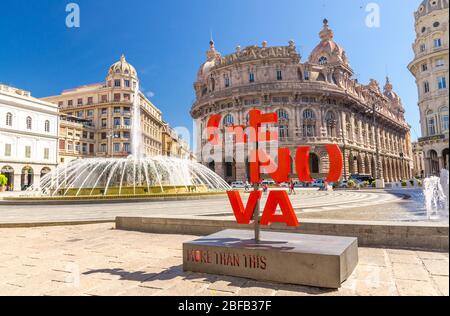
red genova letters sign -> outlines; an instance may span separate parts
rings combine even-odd
[[[276,182],[288,182],[291,168],[290,152],[288,148],[278,148],[278,165],[263,149],[253,150],[250,154],[250,181],[253,183],[261,183],[261,167],[265,167],[270,166],[273,171],[268,175]],[[270,225],[277,222],[286,224],[293,227],[299,226],[298,220],[288,196],[287,191],[270,191],[260,224],[263,225]],[[227,192],[236,219],[239,224],[250,224],[253,217],[256,204],[262,197],[262,193],[260,190],[251,192],[246,206],[244,207],[239,191],[231,191]],[[256,143],[261,139],[268,141],[278,138],[278,134],[273,132],[267,132],[261,136],[260,129],[263,124],[272,124],[278,122],[278,118],[276,113],[268,113],[264,114],[259,110],[250,110],[249,117],[249,126],[253,132],[250,133],[250,141]],[[343,165],[343,159],[341,151],[338,145],[334,144],[329,144],[324,146],[328,152],[330,165],[329,172],[326,182],[335,182],[339,181],[342,175]],[[310,172],[309,164],[310,146],[299,146],[296,152],[295,166],[298,177],[301,182],[313,182]],[[208,141],[213,145],[219,144],[219,138],[216,132],[219,128],[221,119],[221,115],[212,115],[208,121],[207,128],[207,133]],[[228,131],[236,134],[236,142],[244,143],[248,142],[247,135],[244,134],[243,130],[246,126],[232,126],[227,128]],[[279,205],[282,215],[276,215],[276,211]]]

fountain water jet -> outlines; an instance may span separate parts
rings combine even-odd
[[[445,169],[441,171],[441,177],[432,177],[426,178],[423,182],[425,202],[427,213],[428,219],[431,220],[440,219],[449,217],[449,171]]]

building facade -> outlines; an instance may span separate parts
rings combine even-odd
[[[163,129],[162,137],[163,141],[163,147],[162,152],[163,156],[172,157],[182,159],[193,160],[193,156],[191,151],[190,151],[188,143],[183,139],[180,136],[168,123],[165,123]]]
[[[448,0],[423,0],[415,14],[415,28],[417,36],[413,46],[415,57],[408,67],[411,72],[415,77],[418,89],[419,100],[418,104],[420,112],[422,138],[419,139],[419,143],[424,153],[425,165],[425,176],[438,175],[441,169],[448,169],[449,163],[449,104],[448,100],[449,46],[449,5]]]
[[[425,167],[424,152],[422,146],[418,143],[420,142],[413,142],[412,144],[413,158],[413,166],[414,164],[413,172],[413,176],[416,178],[423,178],[425,175]]]
[[[269,47],[267,42],[263,42],[261,47],[255,45],[244,48],[238,47],[234,53],[223,57],[216,49],[214,42],[210,42],[210,48],[207,52],[207,61],[201,66],[194,87],[197,99],[190,110],[198,131],[204,131],[208,120],[212,114],[222,114],[221,128],[231,125],[248,125],[248,112],[256,107],[264,112],[277,112],[279,120],[278,125],[280,146],[289,148],[293,158],[298,145],[311,145],[310,168],[315,177],[322,177],[328,173],[329,158],[323,145],[331,143],[341,146],[344,157],[344,177],[348,178],[351,174],[368,174],[391,183],[412,177],[412,153],[409,127],[404,118],[404,110],[400,98],[393,90],[392,84],[387,80],[383,90],[374,79],[367,86],[354,79],[354,74],[344,49],[335,42],[333,32],[328,25],[328,21],[324,19],[324,25],[320,35],[320,41],[306,62],[302,62],[294,42],[290,41],[288,46]],[[235,161],[235,153],[218,161],[211,161],[210,156],[204,157],[203,148],[207,142],[202,133],[198,133],[196,141],[199,145],[196,152],[197,158],[228,181],[247,180],[249,173],[248,155],[245,161]]]
[[[133,109],[136,87],[140,83],[136,69],[126,61],[125,56],[122,56],[119,61],[113,64],[109,69],[104,83],[87,85],[73,89],[65,90],[61,95],[43,98],[44,100],[58,105],[60,112],[66,119],[62,119],[59,149],[61,153],[60,162],[67,162],[77,158],[94,157],[115,158],[128,157],[132,151],[132,129]],[[143,93],[138,91],[141,114],[141,120],[140,124],[142,152],[145,156],[156,156],[162,154],[162,136],[163,124],[161,111],[147,99]]]
[[[5,175],[8,179],[7,189],[17,191],[24,190],[34,184],[38,184],[41,178],[55,168],[57,164],[58,124],[58,109],[56,105],[32,97],[29,92],[0,84],[0,173]]]

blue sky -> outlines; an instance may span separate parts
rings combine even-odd
[[[407,112],[407,120],[412,126],[412,135],[414,139],[420,136],[420,127],[415,80],[406,67],[413,57],[411,45],[415,38],[413,13],[422,0],[382,0],[374,1],[352,0],[225,0],[171,0],[159,1],[137,0],[28,0],[0,1],[0,28],[2,32],[0,44],[0,82],[28,90],[36,97],[55,95],[66,89],[89,83],[102,82],[105,78],[108,67],[124,53],[129,61],[137,68],[143,89],[151,96],[151,100],[163,111],[164,119],[174,126],[192,126],[189,110],[194,98],[193,84],[199,67],[205,60],[211,31],[218,50],[223,54],[232,53],[237,45],[245,46],[268,41],[269,45],[286,45],[290,39],[294,39],[304,62],[319,41],[318,34],[322,27],[322,21],[326,16],[335,34],[335,40],[346,49],[351,64],[361,83],[368,83],[370,78],[377,79],[383,86],[387,72],[396,91],[401,96]],[[76,1],[81,11],[81,27],[69,29],[65,26],[66,4]],[[381,24],[379,28],[366,27],[366,5],[372,2],[378,4],[381,10]]]

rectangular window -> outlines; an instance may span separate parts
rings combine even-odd
[[[88,137],[88,132],[87,131],[83,131],[83,133],[82,134],[84,139],[87,139]]]
[[[81,147],[80,144],[81,143],[76,143],[75,146],[75,150],[76,152],[80,152]]]
[[[124,80],[125,87],[129,88],[130,86],[130,81],[128,80]]]
[[[73,106],[73,100],[68,100],[68,106]]]
[[[102,95],[101,98],[101,102],[104,103],[108,102],[108,96],[106,95]]]
[[[63,101],[59,101],[58,104],[59,107],[63,107]]]
[[[435,123],[435,122],[434,118],[430,118],[428,121],[429,136],[432,136],[436,134]]]
[[[282,77],[282,71],[281,70],[277,70],[277,80],[279,81],[283,80]]]
[[[448,114],[442,116],[442,120],[441,124],[442,130],[443,131],[445,132],[449,130],[449,119]]]
[[[130,94],[124,94],[123,96],[125,101],[130,101]]]
[[[6,157],[10,157],[11,155],[11,144],[5,144],[5,155]]]
[[[105,144],[101,144],[100,147],[100,152],[105,153],[107,152],[107,145]]]
[[[123,113],[126,114],[130,114],[131,112],[131,108],[129,107],[124,107],[123,109]]]
[[[77,101],[77,105],[83,105],[83,99],[81,98],[80,97]]]
[[[249,82],[251,83],[255,82],[255,78],[254,73],[250,73],[249,76]]]
[[[114,86],[117,87],[121,87],[121,80],[120,79],[116,79],[115,81],[114,79]]]
[[[115,127],[119,127],[121,124],[121,118],[114,118],[114,125]]]
[[[107,115],[108,110],[106,109],[108,108],[102,108],[101,111],[101,115]]]
[[[106,128],[107,126],[107,118],[106,120],[105,118],[101,120],[101,126],[102,128]]]
[[[123,138],[128,139],[130,138],[130,132],[123,132]]]
[[[226,88],[230,87],[230,80],[227,76],[225,79],[225,86]]]
[[[107,134],[105,133],[101,133],[101,139],[103,140],[107,138]]]
[[[131,126],[131,122],[130,118],[124,118],[124,125],[127,126]]]
[[[82,145],[82,151],[85,155],[87,153],[88,149],[87,145],[88,144],[84,143]]]
[[[420,52],[425,52],[426,50],[426,45],[425,44],[421,44],[420,47]]]
[[[88,105],[92,105],[93,103],[93,97],[88,97]]]
[[[61,150],[65,150],[65,146],[66,148],[65,144],[65,140],[60,140],[59,143],[59,149]]]
[[[131,153],[131,147],[129,143],[124,143],[124,151],[128,153]]]
[[[439,59],[437,60],[436,61],[436,67],[441,67],[445,66],[445,63],[443,59]]]
[[[121,96],[120,94],[114,94],[114,102],[120,102]]]
[[[94,111],[92,110],[88,110],[87,112],[87,116],[90,117],[92,117],[94,115]]]
[[[50,153],[49,149],[50,148],[44,148],[44,160],[49,160],[49,151]]]
[[[27,158],[31,158],[31,146],[25,146],[25,157]]]
[[[426,64],[422,64],[422,72],[424,72],[428,70],[428,65],[425,63]]]
[[[114,107],[114,113],[121,113],[121,108],[119,107]]]
[[[446,83],[446,78],[444,77],[439,77],[438,80],[438,89],[440,90],[445,89],[447,88]]]
[[[73,151],[73,142],[69,141],[68,144],[68,151]]]
[[[114,143],[114,152],[120,152],[120,144],[118,143]]]
[[[427,82],[425,82],[424,85],[424,93],[429,93],[430,91],[429,83]]]
[[[82,118],[84,113],[82,112],[84,111],[78,111],[77,113],[77,117],[80,118]]]
[[[436,39],[434,39],[434,47],[437,48],[441,47],[442,46],[442,42],[440,38]]]
[[[94,153],[94,144],[89,144],[89,153]]]

